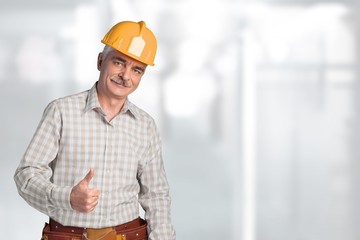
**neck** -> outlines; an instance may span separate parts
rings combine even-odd
[[[99,97],[99,101],[102,108],[106,115],[106,119],[110,122],[114,117],[120,113],[122,109],[125,102],[125,100],[119,101],[111,100],[111,99],[108,101],[101,101]]]
[[[125,102],[128,99],[124,98],[122,99],[112,98],[110,97],[105,94],[102,94],[101,91],[98,91],[98,99],[101,107],[104,112],[105,112],[107,121],[111,121],[117,114],[119,114],[123,107]]]

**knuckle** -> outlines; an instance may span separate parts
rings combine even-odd
[[[89,206],[85,206],[84,210],[86,211],[84,212],[91,212],[92,208],[92,207],[88,205]]]

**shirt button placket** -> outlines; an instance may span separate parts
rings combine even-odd
[[[111,203],[111,195],[110,191],[112,187],[110,184],[112,181],[111,171],[114,152],[113,154],[114,149],[113,144],[113,136],[114,132],[113,130],[113,126],[108,126],[107,133],[107,142],[106,161],[104,171],[105,175],[104,182],[105,187],[106,185],[106,189],[104,193],[105,195],[106,202],[105,203],[106,208],[107,206],[107,211],[104,212],[104,220],[108,225],[109,223],[110,215],[111,211],[108,210],[112,208]]]

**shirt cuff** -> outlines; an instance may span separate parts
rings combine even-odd
[[[53,186],[52,191],[51,189],[50,200],[51,204],[56,208],[67,209],[73,209],[71,208],[70,199],[70,195],[72,188],[73,187],[67,186],[65,187]]]

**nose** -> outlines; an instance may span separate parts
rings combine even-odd
[[[120,72],[119,75],[123,80],[128,81],[131,79],[131,68],[127,66],[127,67],[124,68],[123,71]]]

